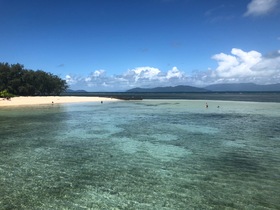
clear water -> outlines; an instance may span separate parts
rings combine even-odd
[[[0,209],[141,209],[280,209],[280,103],[233,102],[217,101],[208,102],[210,108],[205,109],[205,101],[171,100],[146,100],[142,101],[124,101],[101,104],[97,103],[11,108],[0,108]]]

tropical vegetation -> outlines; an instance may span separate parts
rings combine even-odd
[[[46,72],[42,70],[37,70],[37,71],[25,69],[23,65],[19,64],[0,63],[0,97],[10,97],[14,95],[21,96],[34,96],[59,95],[66,90],[68,86],[65,80],[63,80],[57,76]]]

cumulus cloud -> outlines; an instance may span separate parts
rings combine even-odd
[[[229,54],[223,53],[216,54],[211,57],[217,62],[217,67],[212,69],[192,71],[192,74],[188,75],[183,71],[174,66],[170,70],[164,71],[155,67],[146,66],[130,69],[119,75],[107,75],[106,70],[100,69],[94,71],[87,76],[86,77],[73,75],[67,75],[65,79],[72,89],[84,89],[90,91],[121,91],[136,87],[151,87],[185,85],[189,85],[202,87],[207,85],[219,83],[227,83],[250,82],[261,84],[279,83],[280,79],[280,50],[277,50],[264,55],[259,52],[253,50],[247,52],[241,49],[233,48]]]
[[[77,82],[75,78],[74,79],[71,75],[67,75],[66,74],[65,79],[68,85],[73,85],[77,83],[75,82]]]
[[[158,68],[148,67],[137,67],[137,68],[130,70],[127,73],[127,75],[131,75],[135,82],[136,82],[140,79],[141,80],[155,80],[159,78],[159,76],[160,70]]]
[[[137,67],[137,68],[130,70],[127,71],[124,75],[124,77],[129,84],[133,84],[135,86],[140,86],[151,87],[156,85],[161,86],[171,85],[172,83],[177,84],[181,84],[187,80],[187,76],[185,75],[183,71],[181,71],[176,67],[174,67],[166,72],[164,72],[157,68],[151,67]]]
[[[166,78],[169,79],[176,78],[180,79],[184,77],[184,76],[183,72],[179,71],[177,67],[173,67],[171,71],[170,69],[167,73]]]
[[[93,81],[98,80],[103,77],[106,77],[106,71],[104,70],[97,70],[92,73],[91,74],[91,75],[85,78],[86,83],[87,82],[89,82]]]
[[[258,16],[265,15],[269,13],[274,10],[277,5],[279,0],[253,0],[248,4],[246,13],[243,15],[248,16]]]
[[[252,70],[252,66],[253,66],[260,62],[262,56],[259,52],[255,51],[245,52],[240,49],[233,48],[231,52],[232,54],[233,55],[229,55],[222,53],[214,55],[212,58],[218,61],[218,68],[217,68],[215,73],[220,77],[245,77],[254,75],[256,72]]]
[[[222,53],[214,55],[212,58],[218,62],[218,67],[212,71],[211,76],[213,81],[220,82],[218,81],[226,82],[224,81],[233,82],[246,82],[269,83],[275,83],[279,82],[280,68],[280,52],[278,51],[271,53],[271,56],[264,56],[260,53],[256,51],[252,51],[246,52],[240,49],[233,48],[230,55]]]

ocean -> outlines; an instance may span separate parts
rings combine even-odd
[[[243,101],[146,99],[138,101],[98,102],[73,104],[51,105],[10,108],[2,107],[0,111],[0,209],[76,209],[116,209],[170,210],[183,209],[280,209],[280,103]]]

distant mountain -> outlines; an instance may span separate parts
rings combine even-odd
[[[167,87],[163,87],[149,88],[135,88],[125,91],[128,92],[208,92],[210,91],[203,88],[191,87],[193,86],[178,85],[180,86],[170,87],[172,86]]]
[[[88,92],[84,90],[76,90],[68,89],[64,92],[68,93],[72,93],[83,92]]]
[[[259,92],[266,91],[280,91],[280,83],[267,85],[259,85],[252,83],[229,83],[227,84],[217,84],[211,85],[204,87],[206,89],[210,91],[225,92],[230,92],[247,91],[255,91]]]
[[[177,92],[225,92],[247,92],[245,91],[254,92],[265,92],[280,91],[280,83],[267,85],[259,85],[252,83],[226,83],[224,84],[216,84],[207,86],[203,88],[200,88],[191,86],[181,85],[172,87],[172,86],[165,87],[145,88],[135,88],[127,90],[126,92],[141,92],[145,93],[149,92],[151,93],[160,92],[164,93]]]

